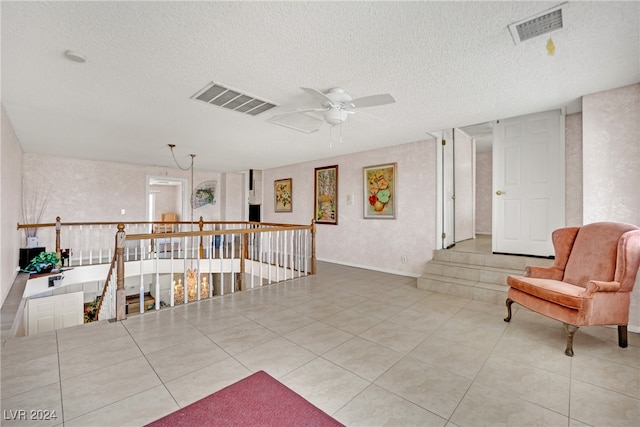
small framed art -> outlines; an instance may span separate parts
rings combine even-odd
[[[314,199],[315,203],[314,210],[316,223],[323,224],[338,224],[338,166],[334,165],[319,168],[315,168],[315,183],[314,187],[315,195]]]
[[[363,167],[364,212],[364,219],[396,219],[397,198],[396,196],[397,164],[395,163],[386,164]]]
[[[274,193],[275,201],[274,199],[275,212],[292,212],[292,178],[274,180]]]

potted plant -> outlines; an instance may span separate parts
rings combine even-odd
[[[25,267],[25,271],[29,272],[42,273],[49,272],[56,267],[60,260],[55,252],[42,252],[32,259],[29,264]]]

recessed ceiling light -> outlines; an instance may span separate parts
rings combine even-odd
[[[76,62],[81,63],[85,63],[87,58],[83,55],[79,53],[71,51],[72,50],[68,50],[64,52],[65,57],[70,60]]]

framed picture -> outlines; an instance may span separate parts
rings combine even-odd
[[[292,178],[274,180],[274,195],[275,199],[274,204],[275,208],[275,212],[292,212]]]
[[[315,184],[314,188],[315,192],[315,203],[314,210],[316,223],[333,224],[338,224],[338,165],[315,168]]]
[[[396,171],[397,163],[379,165],[364,167],[363,172],[364,208],[364,218],[375,219],[395,219],[397,206],[396,187],[397,173]]]

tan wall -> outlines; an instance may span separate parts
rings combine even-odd
[[[583,215],[585,224],[600,221],[613,221],[630,223],[640,225],[640,120],[640,84],[628,86],[583,97],[583,198],[584,210]],[[640,333],[640,274],[639,274],[632,294],[629,323],[629,329]]]
[[[492,169],[493,160],[491,151],[476,153],[476,233],[483,234],[492,234],[492,202],[493,198],[492,185],[493,174]]]
[[[640,223],[640,83],[630,86],[584,96],[583,101],[583,164],[588,165],[583,171],[583,187],[584,223],[600,221],[616,221],[636,224]]]
[[[16,269],[19,263],[19,248],[24,246],[24,233],[16,231],[16,224],[22,221],[22,158],[23,154],[21,146],[3,107],[1,113],[0,178],[1,183],[0,204],[0,243],[1,247],[0,256],[0,307],[4,302],[17,274]]]
[[[309,224],[313,218],[314,196],[314,168],[338,164],[338,225],[317,224],[317,255],[318,259],[377,270],[420,276],[424,271],[426,262],[431,259],[433,250],[436,246],[435,230],[436,216],[436,150],[434,141],[423,141],[326,159],[263,171],[264,196],[263,201],[263,221]],[[397,219],[363,219],[363,167],[397,162]],[[292,213],[274,213],[273,180],[292,177]],[[401,262],[401,256],[407,256],[407,264]]]
[[[582,140],[582,112],[565,116],[565,220],[566,226],[579,226],[583,224],[583,200],[582,181],[583,177]]]

